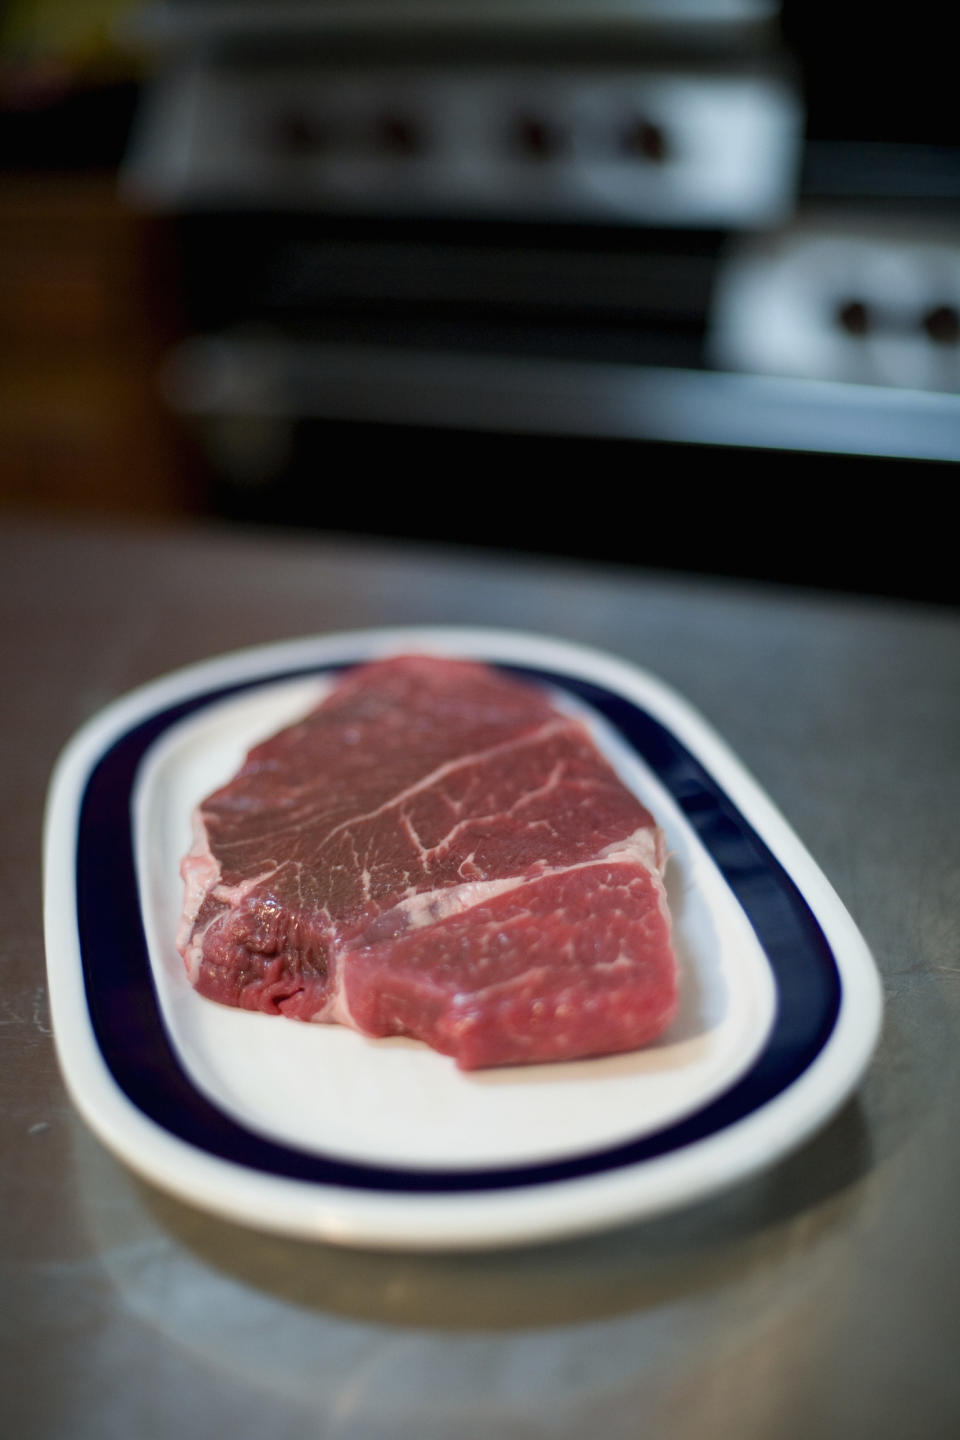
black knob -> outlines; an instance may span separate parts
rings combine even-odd
[[[871,318],[867,306],[860,300],[848,300],[837,305],[835,312],[836,323],[850,335],[858,338],[866,335],[871,327]]]
[[[561,152],[565,144],[565,137],[561,128],[544,117],[534,113],[522,113],[515,118],[512,131],[512,140],[516,149],[526,156],[533,159],[549,159]]]
[[[668,159],[670,147],[663,128],[646,117],[638,117],[630,122],[622,133],[622,148],[626,153],[648,162],[660,164]]]
[[[960,336],[960,316],[956,307],[948,304],[942,304],[931,309],[924,315],[922,323],[928,337],[936,343],[946,345],[956,345]]]

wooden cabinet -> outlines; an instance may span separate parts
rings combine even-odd
[[[162,223],[133,214],[119,201],[113,176],[42,175],[0,180],[0,498],[9,503],[162,513],[194,508],[176,437],[158,396],[157,371],[165,348],[178,331],[171,249]]]

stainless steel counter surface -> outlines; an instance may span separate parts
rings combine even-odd
[[[578,1437],[897,1440],[960,1434],[960,1122],[960,615],[946,610],[490,555],[199,528],[142,530],[7,518],[0,522],[3,800],[0,834],[0,1176],[0,1434],[94,1440],[184,1436],[424,1440],[573,1440]],[[859,1092],[826,1129],[785,1162],[709,1202],[652,1222],[562,1244],[465,1256],[368,1253],[270,1238],[211,1218],[142,1184],[95,1141],[64,1096],[49,1028],[40,915],[40,833],[45,787],[58,750],[82,720],[129,687],[194,659],[270,639],[378,624],[441,621],[514,626],[595,645],[643,665],[680,690],[725,737],[796,828],[861,927],[882,971],[887,1010],[879,1052]]]

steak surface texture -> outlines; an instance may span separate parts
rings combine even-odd
[[[580,1058],[635,1049],[660,1036],[675,1014],[677,978],[662,874],[665,844],[652,816],[618,777],[580,720],[556,708],[546,691],[479,663],[408,654],[348,670],[311,714],[255,747],[234,779],[204,800],[196,812],[194,845],[181,865],[186,899],[178,941],[191,981],[202,995],[228,1005],[352,1027],[369,1036],[409,1035],[454,1058],[462,1069]]]

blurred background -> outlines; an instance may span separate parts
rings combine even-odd
[[[953,53],[935,0],[882,20],[835,0],[318,0],[11,0],[0,19],[0,499],[21,510],[217,520],[502,548],[957,604],[960,599],[951,504],[960,453],[960,136]]]

